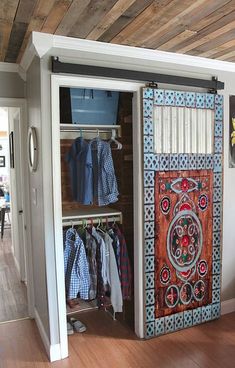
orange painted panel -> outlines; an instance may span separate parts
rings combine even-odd
[[[212,170],[203,170],[197,171],[188,171],[156,172],[155,177],[155,297],[155,316],[157,318],[208,304],[212,303],[212,216],[213,202],[212,198],[213,188],[213,174]]]

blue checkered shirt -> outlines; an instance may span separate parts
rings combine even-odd
[[[79,292],[80,299],[89,299],[89,295],[90,279],[89,270],[84,244],[82,240],[75,229],[71,228],[67,230],[66,235],[64,255],[65,279],[66,292],[66,296],[67,300],[77,298]]]
[[[112,157],[111,148],[109,143],[98,138],[94,138],[91,142],[92,152],[93,176],[94,198],[100,207],[108,204],[116,202],[119,194],[117,184]]]

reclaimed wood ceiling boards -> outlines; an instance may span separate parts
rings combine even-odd
[[[0,61],[11,62],[20,62],[23,53],[28,41],[31,32],[35,31],[79,38],[167,51],[199,56],[228,61],[235,61],[235,0],[106,0],[0,0]]]

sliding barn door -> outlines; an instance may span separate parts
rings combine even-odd
[[[222,96],[205,93],[200,93],[144,88],[143,95],[144,201],[145,267],[145,336],[149,338],[189,327],[220,317],[220,265],[222,189],[222,167],[223,101]]]

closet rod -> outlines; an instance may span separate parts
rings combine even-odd
[[[109,131],[113,129],[117,130],[120,129],[120,125],[105,125],[83,124],[69,124],[61,123],[60,126],[60,130],[64,130],[66,131],[69,129],[78,130],[83,129],[88,130],[86,129],[95,130],[99,130],[103,129]]]
[[[96,131],[98,131],[100,133],[113,133],[113,131],[117,131],[118,132],[118,136],[120,136],[121,130],[121,126],[119,125],[98,125],[78,124],[60,124],[60,131],[63,132],[78,132],[82,130],[83,131],[87,133],[93,133]]]
[[[78,225],[84,225],[84,221],[87,221],[88,223],[92,221],[95,225],[96,224],[100,223],[100,220],[104,219],[108,219],[111,222],[117,222],[122,223],[122,215],[121,213],[117,214],[112,214],[108,213],[110,214],[103,214],[88,216],[75,217],[67,218],[62,218],[62,222],[63,226]]]
[[[111,133],[110,128],[109,130],[99,129],[95,129],[99,131],[99,133]],[[69,129],[65,129],[67,130],[61,130],[61,132],[79,132],[79,130]],[[93,133],[96,131],[93,129],[81,129],[86,133]]]

